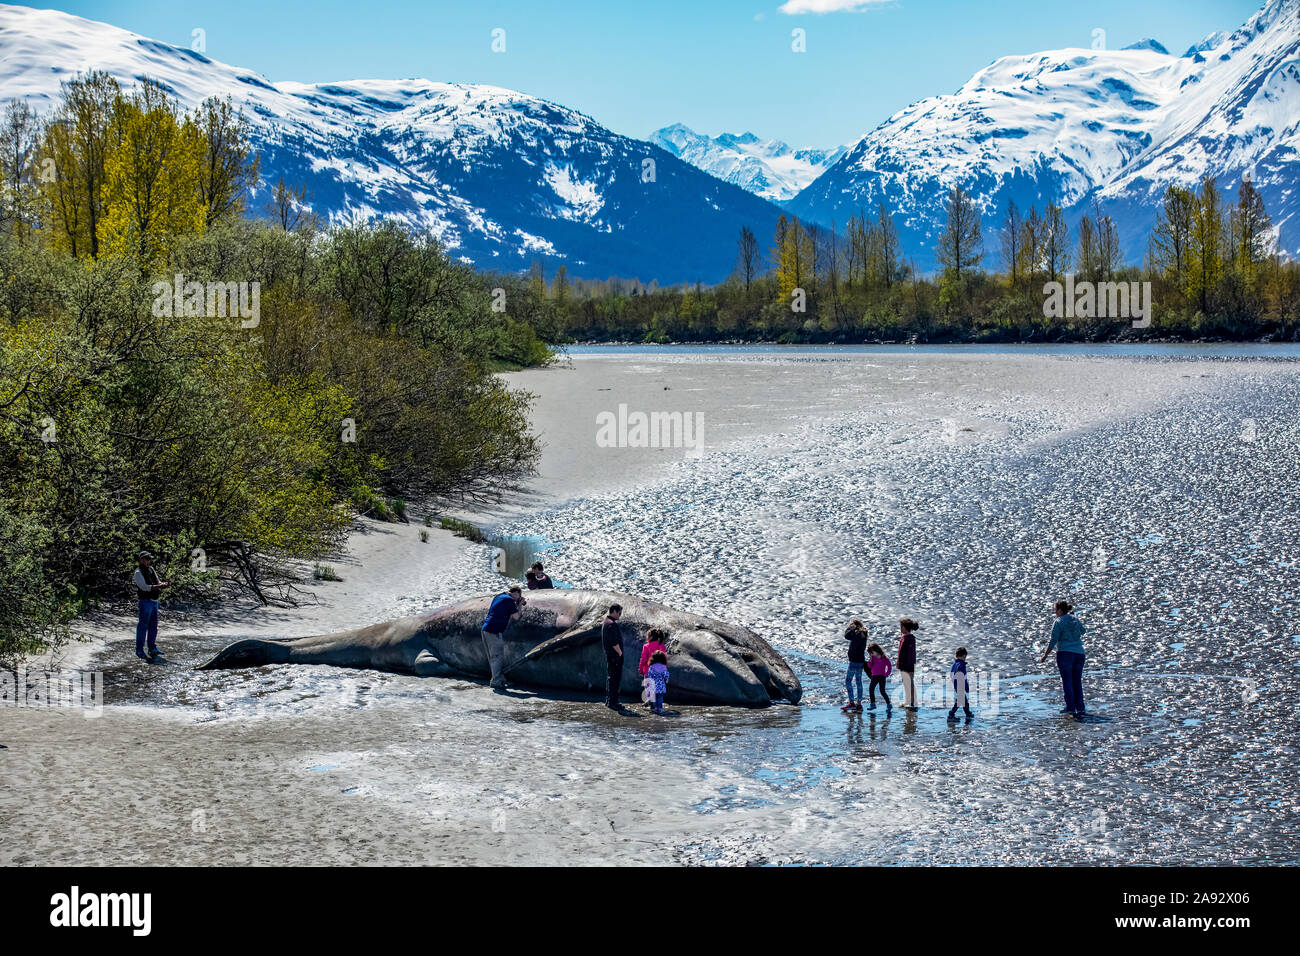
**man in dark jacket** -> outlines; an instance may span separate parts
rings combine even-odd
[[[619,698],[623,665],[623,639],[619,622],[622,611],[621,605],[612,603],[602,625],[601,636],[607,664],[606,707],[617,710],[621,709]]]

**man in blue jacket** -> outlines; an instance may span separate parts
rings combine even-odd
[[[491,676],[490,685],[493,689],[502,690],[506,688],[506,683],[503,676],[504,662],[504,634],[510,622],[518,618],[526,604],[521,588],[517,585],[510,588],[509,592],[497,595],[492,602],[482,625],[481,633],[489,663]]]

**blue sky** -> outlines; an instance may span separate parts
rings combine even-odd
[[[802,146],[826,146],[853,141],[899,109],[922,97],[954,91],[976,71],[1001,55],[1092,44],[1093,30],[1101,28],[1111,49],[1153,36],[1176,54],[1214,30],[1234,30],[1263,0],[1092,0],[1086,3],[1049,0],[870,0],[851,10],[814,11],[853,5],[853,0],[608,0],[601,2],[526,0],[447,3],[430,0],[232,0],[210,3],[95,0],[43,4],[187,47],[194,27],[205,30],[207,56],[258,71],[273,80],[323,81],[378,77],[489,83],[537,95],[580,110],[618,132],[639,137],[676,121],[707,133],[751,131]],[[806,33],[806,53],[791,52],[791,31],[799,27]],[[505,30],[505,53],[492,52],[492,30]]]

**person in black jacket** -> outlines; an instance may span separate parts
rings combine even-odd
[[[552,579],[545,573],[542,562],[538,561],[533,563],[526,575],[529,589],[551,589],[555,587]]]
[[[621,709],[619,698],[623,665],[623,640],[619,622],[622,610],[621,605],[612,603],[602,625],[601,636],[607,664],[606,706],[615,710]]]
[[[899,672],[904,692],[904,710],[917,711],[914,678],[916,662],[916,645],[915,632],[921,627],[915,620],[905,617],[900,619],[900,640],[895,669]]]
[[[848,669],[845,679],[845,684],[848,700],[841,709],[846,712],[862,712],[863,686],[862,676],[866,658],[866,649],[869,637],[868,630],[859,619],[853,619],[843,637],[848,643]],[[855,701],[854,692],[854,683],[855,679],[857,692]]]

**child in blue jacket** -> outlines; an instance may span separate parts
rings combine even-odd
[[[655,695],[653,705],[653,712],[662,715],[664,698],[669,677],[669,670],[667,664],[667,655],[662,651],[655,651],[651,657],[651,663],[647,671],[647,677],[654,682]]]
[[[954,704],[948,715],[948,721],[953,722],[957,721],[956,713],[958,706],[963,706],[967,722],[973,720],[973,715],[969,700],[969,681],[967,675],[967,650],[963,647],[958,647],[955,652],[955,659],[950,670],[950,674],[954,688]]]

